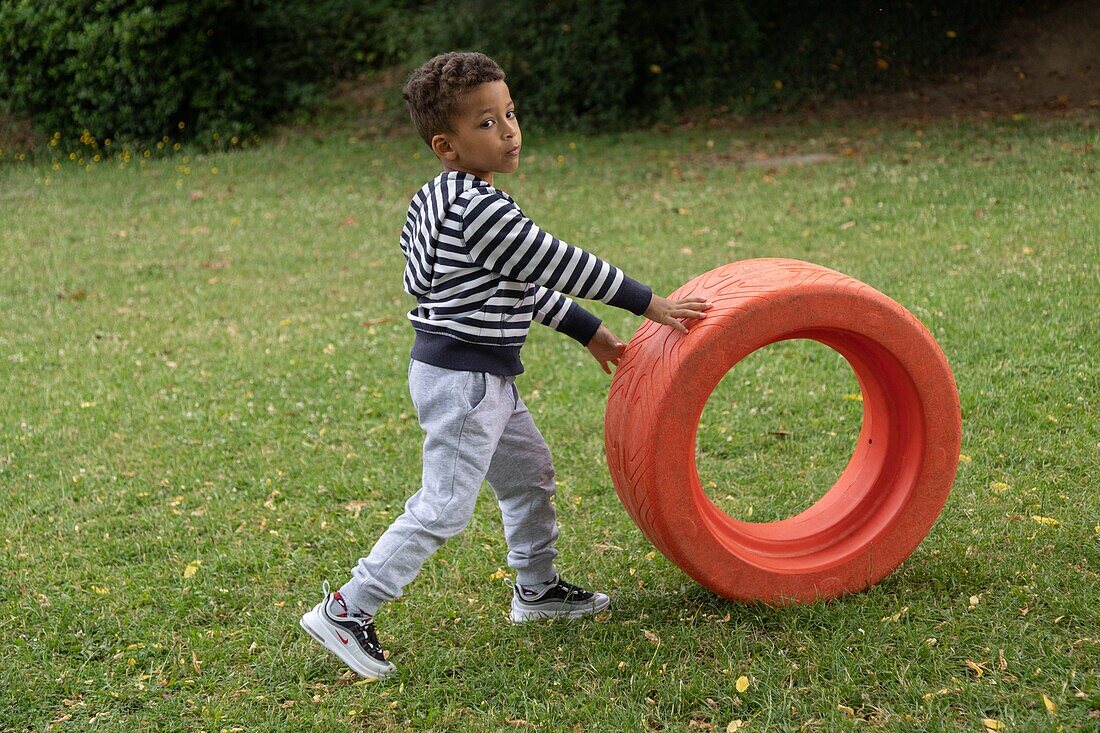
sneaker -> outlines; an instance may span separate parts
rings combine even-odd
[[[572,619],[585,615],[598,613],[609,607],[610,599],[606,594],[590,592],[562,580],[560,575],[547,583],[534,586],[523,586],[516,584],[514,588],[510,618],[512,622],[518,624],[541,619],[562,617]]]
[[[365,617],[349,613],[346,603],[339,592],[330,593],[327,581],[324,585],[325,598],[299,620],[300,626],[325,648],[336,656],[362,677],[381,680],[397,671],[395,665],[387,660],[377,637],[373,617]]]

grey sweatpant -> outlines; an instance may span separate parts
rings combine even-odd
[[[422,487],[406,502],[404,513],[383,533],[367,557],[360,558],[351,578],[339,591],[351,607],[373,615],[382,603],[401,596],[404,587],[416,577],[425,561],[449,538],[461,532],[469,524],[483,480],[488,480],[500,505],[508,551],[508,565],[516,571],[518,584],[531,585],[554,578],[555,541],[558,535],[555,510],[550,500],[555,490],[553,465],[548,448],[516,390],[513,378],[478,372],[452,371],[413,360],[408,371],[410,392],[424,433]]]

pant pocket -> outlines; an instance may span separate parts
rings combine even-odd
[[[483,372],[468,372],[468,376],[463,389],[463,396],[466,402],[467,407],[470,412],[475,411],[485,403],[487,396],[488,386],[487,381],[489,375]]]

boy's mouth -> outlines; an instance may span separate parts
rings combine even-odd
[[[506,152],[506,155],[510,157],[518,157],[520,150],[520,146],[517,146]]]

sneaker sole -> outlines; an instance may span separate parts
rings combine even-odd
[[[301,617],[298,625],[327,650],[337,657],[361,677],[381,680],[396,672],[396,668],[391,662],[379,663],[373,660],[362,660],[353,655],[343,643],[335,637],[335,633],[323,619],[321,615],[320,604]]]
[[[510,617],[512,623],[517,624],[554,618],[560,618],[570,620],[585,616],[599,613],[608,608],[610,604],[610,598],[606,596],[603,600],[592,605],[568,610],[560,608],[525,608],[519,607],[513,602]]]

